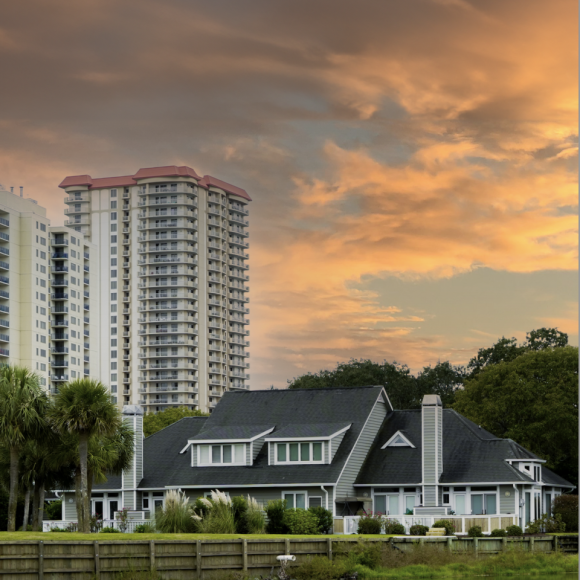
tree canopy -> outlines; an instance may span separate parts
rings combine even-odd
[[[488,364],[473,377],[465,382],[464,389],[457,392],[453,408],[499,437],[512,439],[547,461],[546,466],[577,485],[578,444],[578,348],[569,346],[552,348],[544,346],[540,349],[527,349],[516,358],[495,364]]]
[[[454,366],[447,362],[438,364],[434,367],[424,367],[417,377],[413,376],[407,366],[396,362],[390,363],[386,361],[379,363],[363,359],[358,360],[353,359],[345,363],[338,363],[336,369],[331,371],[322,370],[317,373],[309,373],[289,381],[289,388],[356,387],[370,385],[384,385],[394,409],[412,409],[420,406],[423,395],[428,394],[439,394],[445,406],[451,405],[454,399],[454,389],[462,383],[465,373],[464,368]]]
[[[200,416],[207,416],[209,415],[197,410],[190,410],[183,406],[176,408],[169,408],[156,414],[150,413],[145,415],[143,421],[143,429],[145,437],[147,437],[185,417]]]

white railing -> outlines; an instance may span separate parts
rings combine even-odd
[[[411,526],[418,525],[433,527],[434,522],[443,519],[449,519],[455,523],[457,534],[467,534],[468,529],[473,526],[481,526],[484,533],[488,533],[497,528],[505,529],[509,525],[518,525],[518,518],[516,514],[497,514],[495,515],[463,515],[435,516],[393,515],[384,517],[400,522],[405,528],[405,533],[409,535]],[[358,529],[358,522],[361,516],[344,516],[344,534],[356,534]]]
[[[54,521],[43,521],[43,532],[50,532],[52,528],[61,528],[65,529],[72,524],[76,524],[76,522],[68,521]],[[134,533],[135,527],[143,524],[147,524],[151,525],[154,524],[154,520],[130,520],[126,522],[127,528],[125,533]],[[102,528],[110,527],[120,530],[120,522],[117,520],[102,520]]]

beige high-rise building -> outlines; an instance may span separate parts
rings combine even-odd
[[[98,301],[93,302],[95,324],[89,322],[83,308],[84,303],[89,304],[83,293],[87,292],[82,278],[89,275],[82,270],[89,267],[89,250],[95,259],[97,250],[85,242],[83,236],[65,227],[51,227],[45,209],[34,200],[17,195],[0,187],[0,362],[25,366],[38,373],[42,386],[54,393],[60,382],[83,376],[97,377],[96,352],[92,358],[94,363],[89,363],[90,344],[97,336]],[[92,279],[97,282],[99,270],[95,268]],[[78,255],[78,260],[68,258],[72,252],[72,257]]]
[[[209,176],[201,177],[190,167],[167,166],[139,170],[135,175],[94,179],[87,175],[66,177],[60,185],[67,193],[67,226],[79,232],[97,247],[100,261],[99,302],[101,312],[99,354],[101,380],[108,382],[120,405],[141,404],[147,412],[156,412],[171,406],[185,406],[211,412],[226,389],[249,389],[248,334],[248,203],[252,200],[244,190]]]

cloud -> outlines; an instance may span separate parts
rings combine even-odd
[[[366,280],[395,275],[407,281],[455,276],[484,266],[515,273],[577,268],[576,220],[570,209],[577,205],[577,4],[569,0],[416,0],[359,0],[296,0],[290,3],[178,0],[92,0],[85,2],[32,0],[27,3],[5,3],[0,10],[0,65],[3,71],[0,170],[2,183],[20,185],[48,208],[53,223],[63,223],[62,193],[56,187],[64,175],[86,173],[96,176],[133,173],[138,167],[182,163],[245,187],[255,200],[251,209],[252,373],[254,386],[283,383],[285,377],[353,356],[393,357],[418,367],[441,356],[468,359],[476,345],[466,346],[454,336],[426,333],[425,322],[438,315],[437,303],[420,313],[390,301],[386,308],[375,292],[360,292]],[[556,303],[529,318],[557,318]]]

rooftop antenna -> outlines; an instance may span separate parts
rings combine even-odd
[[[20,186],[20,197],[23,197],[23,186]]]
[[[12,185],[10,188],[10,192],[13,193],[14,193],[14,188]]]

